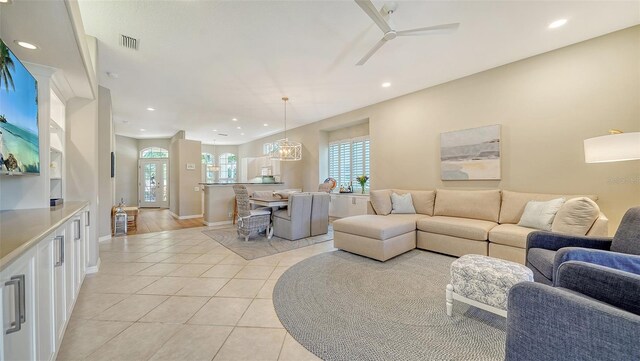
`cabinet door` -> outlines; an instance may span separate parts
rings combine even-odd
[[[348,208],[350,200],[350,197],[343,195],[331,195],[331,199],[329,215],[332,217],[336,217],[341,218],[349,216],[349,212]]]
[[[350,216],[360,215],[364,215],[367,214],[367,207],[368,197],[362,196],[353,196],[351,201],[350,204]]]
[[[64,247],[66,235],[66,231],[64,227],[62,227],[56,231],[54,243],[54,266],[53,270],[54,282],[54,303],[53,301],[54,313],[55,343],[58,345],[61,341],[64,333],[65,323],[67,316],[66,300],[67,296],[66,291],[65,263],[64,254]]]
[[[66,314],[70,316],[76,295],[75,291],[76,287],[76,266],[75,234],[73,224],[70,220],[66,225],[65,229],[66,233],[64,241],[64,257],[63,264],[65,275],[66,308]]]
[[[0,284],[2,332],[0,348],[2,360],[32,360],[36,358],[35,325],[35,293],[34,268],[35,250],[31,249],[0,273]]]
[[[74,294],[77,295],[80,289],[84,276],[84,267],[83,263],[84,257],[83,258],[84,229],[82,220],[82,216],[77,216],[71,221],[71,225],[73,234],[74,252],[75,257],[74,260],[74,280],[75,284],[74,289]]]
[[[57,247],[55,233],[40,242],[37,247],[36,267],[37,300],[36,305],[38,310],[37,345],[37,360],[51,360],[55,352],[55,318],[54,295],[54,267]]]

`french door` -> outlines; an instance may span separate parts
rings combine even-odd
[[[139,207],[153,207],[168,208],[169,203],[168,164],[168,159],[139,159]]]

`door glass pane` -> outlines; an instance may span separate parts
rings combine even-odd
[[[168,179],[167,172],[167,164],[163,162],[162,167],[163,168],[162,175],[162,201],[164,202],[168,201],[167,182],[167,177]]]
[[[144,187],[144,202],[156,202],[156,192],[155,194],[157,184],[156,175],[156,164],[145,164],[143,171],[144,183],[143,181]]]

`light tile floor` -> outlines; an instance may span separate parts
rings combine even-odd
[[[271,300],[273,289],[279,277],[292,265],[311,256],[334,250],[332,241],[250,261],[245,260],[203,234],[202,230],[213,229],[200,227],[180,230],[121,237],[100,244],[101,267],[97,274],[86,276],[63,340],[57,360],[283,360],[293,361],[320,360],[291,337],[280,323]]]

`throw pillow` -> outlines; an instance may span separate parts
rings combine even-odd
[[[536,201],[529,201],[526,205],[522,216],[518,224],[520,226],[542,230],[551,231],[553,221],[557,213],[564,203],[566,198],[558,198],[546,202]]]
[[[413,204],[411,193],[407,193],[402,195],[400,195],[395,192],[391,194],[392,209],[391,214],[416,214]]]
[[[553,232],[555,232],[585,236],[593,224],[600,214],[600,210],[597,204],[591,199],[583,197],[569,199],[561,208],[556,215],[551,228]]]

